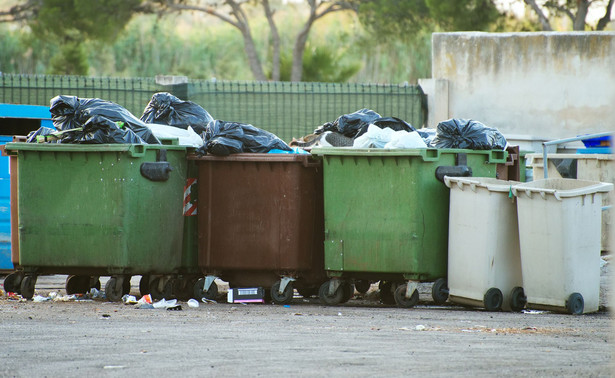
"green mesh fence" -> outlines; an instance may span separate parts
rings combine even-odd
[[[160,91],[168,91],[183,99],[188,99],[202,106],[216,119],[246,123],[270,131],[286,141],[312,133],[315,128],[340,116],[364,108],[372,109],[382,115],[400,118],[418,128],[424,125],[426,114],[426,97],[419,86],[406,85],[313,83],[269,82],[246,82],[191,80],[186,84],[164,86],[156,83],[155,78],[106,78],[66,76],[0,74],[0,103],[49,105],[49,100],[57,95],[73,95],[84,98],[100,98],[120,104],[139,117],[153,94]]]

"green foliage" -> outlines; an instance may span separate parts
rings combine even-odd
[[[83,76],[88,74],[88,66],[86,54],[82,44],[78,42],[70,41],[61,46],[58,54],[57,54],[51,59],[49,68],[47,74],[63,75],[76,75]]]
[[[30,27],[40,38],[56,38],[72,40],[76,38],[85,38],[97,40],[113,41],[123,29],[134,14],[134,9],[142,0],[43,0],[41,6],[34,19],[30,20]]]
[[[424,0],[427,6],[432,19],[445,30],[454,31],[486,30],[488,26],[497,20],[500,14],[492,0]]]
[[[302,81],[309,82],[329,82],[333,83],[346,82],[361,70],[361,64],[356,61],[349,62],[345,59],[346,49],[340,50],[331,48],[330,46],[311,46],[309,43],[304,53],[303,60],[303,64]],[[281,53],[281,62],[280,67],[281,81],[290,81],[292,61],[292,57],[289,52]]]

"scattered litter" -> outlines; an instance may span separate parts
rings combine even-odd
[[[93,299],[100,298],[104,298],[104,293],[95,288],[91,288],[89,293],[89,297]]]
[[[134,296],[126,294],[123,297],[122,295],[122,300],[124,304],[136,304],[138,303],[135,296]]]
[[[166,308],[168,312],[169,311],[180,311],[182,310],[182,306],[180,305],[173,305],[175,306],[170,306]]]
[[[303,316],[303,314],[301,313],[296,313],[293,315],[298,316]]]
[[[608,263],[609,265],[609,261],[608,261],[601,257],[600,262],[600,266],[601,268],[607,265]]]
[[[175,299],[167,301],[163,298],[163,299],[155,303],[153,303],[153,307],[158,309],[159,308],[167,308],[171,307],[176,306],[177,302],[177,300]]]
[[[283,305],[283,307],[288,308],[290,308],[290,305]]]
[[[48,297],[44,297],[40,295],[36,295],[33,299],[32,297],[33,302],[44,302],[49,301],[53,298]]]
[[[427,328],[423,325],[417,325],[415,328],[416,331],[422,331],[426,329]]]
[[[522,329],[524,330],[528,330],[537,331],[537,327],[533,327],[529,326]]]
[[[135,308],[140,309],[153,309],[154,307],[152,304],[144,302],[138,302],[135,306]]]
[[[340,312],[338,312],[338,316],[342,316],[342,313]]]
[[[150,304],[152,303],[152,299],[150,294],[148,294],[143,296],[136,302],[139,304]]]
[[[48,296],[49,296],[49,298],[53,300],[54,299],[58,296],[58,293],[56,292],[50,292]]]
[[[108,319],[112,316],[109,314],[102,314],[101,317],[101,319]]]
[[[20,300],[23,298],[20,295],[14,292],[7,292],[6,294],[8,298],[8,299],[13,300]]]
[[[535,310],[523,310],[522,312],[526,314],[542,314],[547,313],[547,311]]]
[[[217,301],[205,298],[203,298],[200,300],[204,303],[209,304],[216,304],[217,302]]]
[[[199,307],[199,303],[198,301],[194,299],[189,299],[187,303],[190,308],[197,308]]]

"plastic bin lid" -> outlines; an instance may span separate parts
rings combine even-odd
[[[476,191],[476,187],[484,188],[490,191],[497,192],[501,192],[510,193],[512,185],[521,184],[517,181],[510,181],[487,177],[454,177],[444,176],[444,182],[448,188],[453,188],[455,183],[462,191],[465,186],[469,186],[472,191]]]
[[[608,192],[613,190],[613,184],[595,181],[561,178],[549,178],[515,185],[512,188],[514,195],[517,196],[524,192],[530,198],[532,193],[539,193],[544,199],[547,194],[552,195],[557,199],[579,196],[601,192]]]

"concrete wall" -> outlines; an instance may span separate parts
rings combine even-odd
[[[615,32],[535,33],[433,33],[432,41],[432,81],[420,81],[425,86],[431,105],[428,124],[432,127],[445,118],[471,118],[497,128],[506,135],[526,135],[548,140],[575,136],[581,134],[615,130]],[[449,85],[442,85],[444,79]]]

